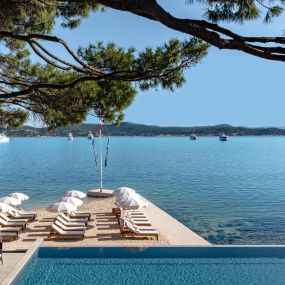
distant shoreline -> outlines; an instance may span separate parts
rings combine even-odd
[[[177,137],[183,138],[187,138],[191,136],[189,135],[112,135],[104,136],[103,134],[103,137],[129,137],[136,138],[134,137],[141,138],[139,137],[150,138],[168,138],[166,137],[173,138]],[[56,136],[49,135],[51,136],[10,136],[11,139],[22,138],[66,138],[66,136]],[[229,137],[276,137],[285,137],[285,135],[232,135],[234,136],[229,135]],[[209,137],[216,138],[214,137],[218,138],[220,136],[218,135],[199,135],[198,138],[211,138]],[[83,136],[77,136],[73,135],[74,138],[83,138],[87,140],[87,137]],[[97,136],[94,137],[97,138]]]
[[[285,128],[269,127],[260,127],[256,128],[233,126],[225,124],[212,126],[176,127],[164,127],[130,123],[125,122],[117,126],[114,124],[105,124],[103,127],[103,134],[107,136],[131,136],[154,137],[168,137],[189,136],[193,133],[199,137],[206,136],[218,136],[223,133],[229,136],[285,136]],[[99,128],[98,124],[78,124],[58,128],[53,130],[48,130],[48,128],[39,128],[28,126],[24,126],[17,129],[9,129],[5,131],[9,137],[41,137],[45,136],[52,137],[66,137],[68,133],[72,133],[74,137],[87,137],[90,132],[97,136]]]

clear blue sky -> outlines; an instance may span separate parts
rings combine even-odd
[[[182,126],[207,125],[226,123],[236,125],[259,126],[285,126],[285,94],[283,85],[284,79],[285,63],[268,61],[234,51],[221,51],[215,48],[211,48],[207,57],[203,59],[202,63],[186,72],[186,82],[184,86],[173,93],[165,90],[153,90],[145,92],[139,92],[133,104],[125,112],[125,121],[148,124]],[[71,31],[57,26],[53,34],[66,39],[75,50],[78,46],[82,46],[99,41],[113,41],[117,44],[124,47],[134,46],[139,50],[147,46],[155,46],[175,37],[186,39],[187,35],[171,30],[158,23],[127,13],[109,9],[105,12],[93,14],[90,18],[86,19],[79,28]],[[245,35],[270,35],[274,36],[281,35],[285,27],[285,17],[283,16],[269,25],[263,25],[262,21],[247,23],[241,26],[233,25],[228,25],[236,31]],[[175,15],[181,17],[197,17],[201,12],[200,7],[186,6],[184,0],[178,1],[167,0],[159,2]],[[94,118],[88,118],[87,122],[94,122]]]

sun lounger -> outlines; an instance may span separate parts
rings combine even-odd
[[[6,215],[2,213],[0,213],[0,217],[7,222],[25,222],[26,224],[28,223],[28,219],[12,219],[10,218]]]
[[[31,217],[34,219],[36,218],[37,214],[36,212],[26,212],[22,210],[15,209],[13,212],[15,212],[16,215]]]
[[[134,210],[136,209],[125,209],[125,211],[127,211],[131,213],[144,215],[144,214],[140,209]],[[114,214],[118,212],[122,212],[120,211],[124,209],[117,207],[116,208],[112,208],[112,211]]]
[[[18,236],[18,234],[14,232],[2,232],[1,230],[0,234],[0,238],[5,239],[11,239],[15,240]]]
[[[55,220],[54,224],[56,225],[63,230],[68,231],[78,231],[76,230],[82,231],[80,230],[84,231],[86,230],[86,226],[78,227],[70,227],[66,226],[59,221],[57,220]]]
[[[8,213],[11,219],[15,219],[24,220],[31,221],[35,219],[35,216],[34,215],[22,214],[18,214],[17,212],[9,211],[8,212]]]
[[[127,213],[135,215],[143,215],[144,217],[144,213],[140,210],[129,210],[121,208],[113,208],[113,213],[116,215],[124,213],[126,214]]]
[[[136,210],[137,211],[132,210],[128,210],[126,211],[128,215],[137,216],[145,216],[145,215],[142,211]]]
[[[126,220],[134,225],[139,226],[152,226],[151,222],[148,220],[141,220],[131,219],[127,217],[125,217],[125,221]]]
[[[91,213],[82,213],[76,212],[72,211],[74,212],[68,212],[68,213],[70,217],[70,218],[74,219],[72,218],[87,218],[89,221],[91,217]]]
[[[18,234],[19,236],[19,234],[22,229],[21,227],[0,227],[0,232],[14,232]]]
[[[48,239],[51,239],[51,237],[56,237],[73,238],[79,238],[84,239],[85,233],[84,231],[78,231],[80,230],[72,231],[65,231],[59,228],[57,225],[53,224],[52,223],[50,234],[48,235]]]
[[[64,219],[59,215],[60,216],[57,216],[56,220],[60,221],[63,224],[68,227],[81,227],[86,226],[86,223],[84,222],[79,222],[73,221],[69,222]]]
[[[60,216],[65,220],[68,222],[84,222],[87,226],[88,220],[88,218],[81,218],[79,219],[71,218],[67,216],[63,213],[62,213],[58,216]]]
[[[126,215],[125,213],[125,216],[131,219],[144,220],[148,220],[146,216],[140,215],[135,215],[127,213]]]
[[[131,226],[140,230],[147,230],[147,229],[151,230],[155,230],[155,227],[151,226],[153,225],[149,223],[150,224],[145,224],[141,225],[143,224],[140,225],[131,221],[130,222],[127,218],[125,221],[126,228],[127,227]]]
[[[122,218],[127,217],[131,219],[141,220],[142,221],[146,221],[146,222],[148,221],[147,217],[143,214],[144,215],[138,214],[136,214],[129,211],[123,210],[121,210],[120,213],[121,213],[120,216]],[[118,216],[117,214],[116,216]]]
[[[36,216],[38,214],[35,212],[27,212],[23,210],[18,210],[18,213],[21,214],[25,214],[32,215]]]
[[[122,238],[124,239],[129,236],[132,237],[155,237],[158,241],[158,236],[159,232],[150,227],[146,227],[142,228],[134,227],[133,225],[126,221],[126,224],[127,230],[121,232]]]
[[[22,227],[23,230],[26,226],[26,223],[24,221],[18,222],[8,222],[3,219],[0,216],[0,225],[3,227]]]
[[[66,216],[66,215],[62,213],[61,212],[57,218],[59,217],[67,223],[71,223],[69,224],[73,223],[82,224],[86,226],[87,226],[87,222],[86,219],[72,219]]]
[[[75,210],[72,212],[79,214],[87,214],[92,215],[90,212],[86,211],[79,211]]]

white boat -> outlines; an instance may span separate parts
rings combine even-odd
[[[10,141],[10,138],[5,135],[4,133],[0,133],[0,143],[6,143]]]
[[[73,140],[73,135],[74,134],[70,133],[68,135],[68,140]]]
[[[94,138],[94,134],[93,136],[92,132],[89,132],[88,136],[87,137],[88,140],[92,140]]]
[[[197,140],[197,136],[195,134],[191,134],[190,136],[190,140]]]
[[[229,137],[223,133],[223,134],[220,135],[219,138],[220,141],[228,141]]]

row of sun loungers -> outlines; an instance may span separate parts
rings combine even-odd
[[[26,228],[29,222],[34,220],[36,216],[36,213],[28,213],[22,212],[20,213],[16,211],[14,212],[8,212],[8,215],[4,214],[5,213],[0,213],[0,237],[3,239],[11,239],[15,240],[19,236],[20,232]]]
[[[60,213],[56,218],[54,222],[51,226],[51,228],[50,232],[47,239],[51,239],[53,237],[73,238],[77,238],[84,239],[85,235],[85,232],[87,228],[88,222],[91,218],[91,213],[85,212],[71,212],[73,213],[68,213],[68,215],[64,213]]]
[[[127,237],[149,237],[156,238],[158,241],[158,237],[159,233],[147,218],[144,213],[140,210],[128,210],[128,211],[118,208],[113,208],[113,212],[116,216],[119,225],[122,238],[124,239]]]

